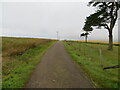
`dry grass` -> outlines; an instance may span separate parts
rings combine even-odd
[[[42,56],[47,50],[52,45],[56,42],[53,40],[47,39],[43,39],[27,38],[17,38],[7,37],[3,37],[2,40],[2,61],[3,59],[2,64],[2,87],[5,88],[23,88],[26,82],[29,80],[30,76],[38,63],[39,63]]]
[[[17,56],[15,55],[20,55],[27,50],[31,48],[33,48],[37,46],[37,45],[44,44],[51,41],[50,39],[42,39],[28,38],[20,38],[6,37],[2,37],[2,54],[3,60],[7,58]]]
[[[89,43],[97,43],[106,44],[110,43],[107,41],[86,41]],[[113,42],[113,44],[120,44],[120,42]],[[78,40],[77,42],[86,42],[84,41]]]

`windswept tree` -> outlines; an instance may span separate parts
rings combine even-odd
[[[97,0],[91,0],[93,1],[89,2],[88,6],[91,6],[96,7],[96,12],[87,17],[85,23],[84,28],[83,26],[84,31],[92,31],[93,29],[93,27],[102,28],[104,28],[108,30],[109,34],[109,43],[108,50],[112,50],[113,48],[113,34],[112,36],[113,29],[117,20],[118,16],[118,11],[120,7],[120,2],[115,2],[117,1],[113,0],[113,2],[97,2]]]
[[[85,37],[85,41],[87,44],[87,39],[89,34],[86,30],[86,32],[81,34],[80,37],[84,37],[83,36]]]

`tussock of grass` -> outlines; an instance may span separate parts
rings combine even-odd
[[[64,43],[66,48],[66,49],[71,56],[75,62],[77,62],[84,70],[87,74],[92,80],[95,83],[96,87],[113,88],[118,88],[118,71],[117,67],[116,69],[111,69],[103,70],[100,65],[100,59],[99,48],[102,48],[102,54],[103,66],[106,67],[111,66],[118,65],[118,46],[114,46],[114,50],[112,51],[108,51],[107,49],[107,45],[94,44],[90,44],[74,42],[66,42]]]
[[[23,45],[22,48],[27,48],[27,49],[28,50],[21,50],[22,54],[18,55],[13,55],[11,59],[11,56],[9,56],[9,53],[13,52],[8,50],[8,53],[7,50],[4,51],[4,53],[6,52],[7,54],[2,58],[4,59],[2,65],[3,63],[2,68],[2,76],[3,80],[2,85],[3,88],[23,88],[27,80],[29,79],[32,72],[36,66],[39,62],[41,57],[44,53],[54,42],[55,41],[49,40],[51,41],[47,40],[44,41],[43,39],[42,41],[39,39],[27,39],[23,40],[25,39],[7,38],[7,40],[5,39],[6,40],[3,39],[4,42],[3,45],[8,45],[6,46],[4,46],[4,48],[8,48],[9,45],[10,46],[15,49],[17,50],[15,51],[17,51],[19,47],[20,49],[22,44]],[[34,48],[32,47],[31,48],[28,46],[31,46],[30,44],[34,44],[33,43],[37,42],[37,44]],[[5,41],[9,40],[10,40],[11,43],[11,40],[13,44],[11,46],[9,42],[8,43]],[[10,57],[6,59],[5,56],[8,56]],[[28,48],[26,47],[29,47],[29,50]],[[39,41],[39,45],[38,43]],[[4,44],[5,42],[6,44]],[[29,44],[27,44],[28,42]],[[18,44],[18,48],[17,47]],[[12,48],[11,50],[13,50]],[[19,52],[15,52],[17,53]]]

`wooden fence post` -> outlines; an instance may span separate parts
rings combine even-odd
[[[78,42],[79,46],[79,54],[80,52],[80,42]]]
[[[100,55],[100,65],[102,68],[103,69],[102,57],[102,49],[101,48],[99,49]]]

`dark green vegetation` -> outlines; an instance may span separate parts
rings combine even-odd
[[[2,74],[3,80],[2,85],[3,83],[3,88],[20,88],[24,87],[25,84],[29,78],[32,72],[36,66],[40,61],[41,56],[45,53],[45,51],[56,41],[45,39],[39,39],[23,38],[2,38],[3,52],[3,57]]]
[[[99,2],[96,0],[91,0],[91,2],[89,2],[88,6],[91,6],[96,7],[95,13],[92,14],[86,18],[85,24],[83,28],[84,31],[92,31],[93,29],[93,27],[102,28],[104,28],[108,31],[109,35],[109,43],[108,50],[112,50],[113,48],[112,49],[113,45],[113,34],[112,36],[113,29],[118,18],[118,13],[120,6],[120,1],[118,2],[119,1],[107,2]]]
[[[87,39],[89,34],[86,30],[86,32],[81,34],[80,37],[84,37],[83,36],[85,37],[85,41],[87,44]]]
[[[103,70],[100,64],[100,59],[99,48],[102,48],[102,59],[103,67],[114,66],[114,65],[118,65],[118,46],[113,46],[114,50],[112,51],[110,51],[106,49],[107,45],[99,44],[94,44],[77,42],[64,42],[64,44],[66,48],[66,49],[76,63],[78,63],[81,68],[83,68],[83,69],[91,80],[93,81],[93,83],[96,87],[113,88],[118,88],[118,82],[119,84],[118,77],[118,68],[113,69],[109,69]]]

